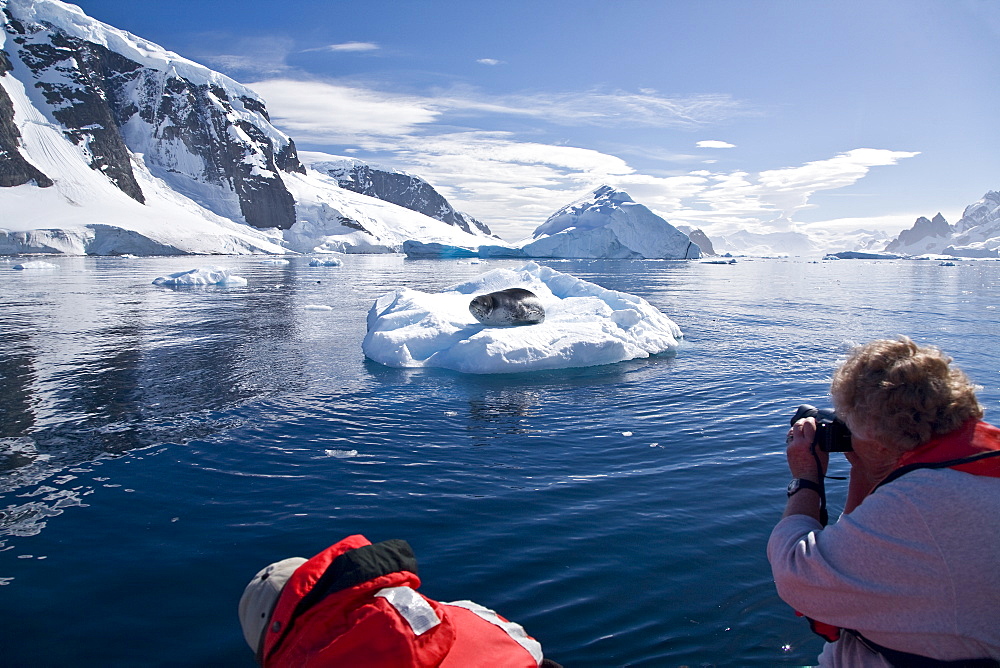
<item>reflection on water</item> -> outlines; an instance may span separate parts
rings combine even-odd
[[[775,596],[763,552],[768,531],[780,514],[786,473],[781,435],[798,403],[824,403],[830,373],[850,342],[903,333],[942,347],[981,385],[984,406],[1000,409],[995,327],[1000,262],[939,267],[926,263],[743,261],[728,266],[681,262],[575,261],[549,263],[556,270],[645,298],[677,322],[686,337],[677,354],[601,367],[494,376],[465,375],[436,369],[392,369],[364,360],[360,347],[368,309],[379,295],[402,286],[434,292],[515,260],[473,265],[449,261],[411,261],[393,257],[349,257],[342,268],[311,268],[304,257],[278,267],[253,258],[56,258],[61,269],[36,276],[0,268],[0,583],[16,643],[3,649],[10,664],[69,665],[77,655],[100,657],[103,663],[134,664],[153,654],[172,664],[252,665],[231,612],[247,578],[269,560],[321,549],[344,533],[363,532],[378,539],[405,537],[416,546],[429,595],[446,600],[473,597],[524,623],[565,666],[721,664],[800,665],[814,660],[818,644]],[[174,289],[152,286],[155,277],[215,263],[249,279],[247,287]],[[121,611],[148,610],[148,593],[131,585],[156,571],[162,607],[140,618]],[[121,641],[109,649],[97,627],[112,619]],[[58,648],[48,641],[52,625],[73,631]]]

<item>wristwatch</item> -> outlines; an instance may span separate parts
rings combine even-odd
[[[822,486],[818,483],[807,479],[797,478],[793,478],[789,483],[787,487],[787,496],[791,497],[799,491],[803,489],[810,489],[822,495]]]

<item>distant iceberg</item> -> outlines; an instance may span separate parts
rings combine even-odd
[[[329,258],[315,258],[309,261],[309,266],[314,267],[338,267],[343,266],[343,260],[335,257]]]
[[[423,258],[464,258],[479,257],[479,252],[478,247],[465,247],[432,242],[422,242],[414,240],[405,240],[402,245],[402,250],[408,257]]]
[[[643,205],[637,203],[625,192],[604,184],[579,200],[560,209],[533,232],[533,240],[521,247],[527,256],[542,258],[696,259],[701,257],[701,250],[689,237]]]
[[[365,356],[390,367],[439,367],[466,373],[489,374],[595,366],[675,351],[684,335],[672,320],[640,297],[614,291],[530,262],[519,269],[497,269],[435,295],[402,287],[378,298],[368,313],[367,334],[362,345]],[[479,323],[468,310],[472,297],[511,287],[524,287],[539,296],[547,313],[544,323],[515,327],[491,327]]]
[[[38,260],[36,261],[30,261],[14,265],[12,269],[19,270],[37,271],[40,270],[45,271],[59,269],[58,265],[43,261]]]
[[[245,278],[231,274],[229,269],[218,267],[197,268],[184,272],[180,272],[154,279],[152,283],[156,285],[173,287],[218,285],[225,286],[245,286],[249,283]]]

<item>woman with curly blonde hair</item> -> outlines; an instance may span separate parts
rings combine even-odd
[[[837,416],[850,428],[852,451],[845,453],[852,467],[844,513],[836,524],[823,528],[819,509],[825,506],[823,481],[830,455],[815,446],[816,421],[811,417],[797,421],[788,432],[786,456],[793,476],[784,516],[772,532],[767,550],[779,596],[813,622],[813,627],[830,641],[819,658],[822,666],[953,665],[1000,666],[1000,570],[995,567],[996,554],[1000,553],[1000,429],[986,423],[971,380],[938,348],[919,346],[907,337],[878,341],[854,349],[835,373],[830,390]]]

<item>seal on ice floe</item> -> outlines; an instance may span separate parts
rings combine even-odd
[[[477,296],[470,303],[469,310],[476,319],[483,324],[499,326],[536,324],[542,322],[545,317],[545,311],[538,297],[532,292],[523,288],[508,288],[508,289]]]

